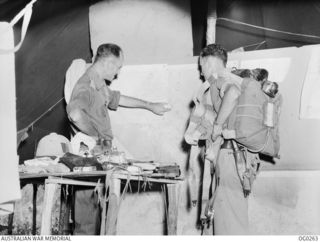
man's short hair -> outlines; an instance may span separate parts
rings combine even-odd
[[[121,54],[122,50],[118,45],[110,43],[105,43],[107,44],[102,44],[98,47],[94,62],[96,62],[102,58],[112,56],[112,55],[118,58],[120,57],[120,52]]]
[[[218,44],[211,44],[209,45],[208,45],[204,48],[202,50],[200,54],[200,57],[204,57],[213,56],[218,58],[222,60],[225,66],[226,66],[228,57],[227,55],[227,51],[221,46]]]
[[[261,82],[268,79],[268,76],[269,74],[267,70],[262,68],[257,68],[252,70],[254,76],[257,81]]]

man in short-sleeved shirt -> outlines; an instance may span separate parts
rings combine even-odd
[[[74,87],[69,105],[67,107],[67,111],[69,118],[77,128],[87,135],[103,139],[111,142],[113,138],[108,109],[116,110],[119,106],[131,108],[141,108],[146,109],[158,115],[162,115],[171,109],[167,103],[154,103],[135,98],[122,95],[117,91],[112,91],[107,85],[105,80],[112,82],[118,74],[123,64],[123,54],[121,48],[114,44],[102,44],[98,48],[94,63],[79,80]]]
[[[112,140],[113,137],[111,127],[108,109],[117,110],[119,105],[120,95],[120,91],[113,91],[106,85],[105,80],[101,79],[94,69],[89,68],[86,72],[78,81],[74,88],[69,105],[67,107],[67,111],[69,115],[72,110],[79,109],[84,110],[88,116],[85,117],[87,118],[86,122],[91,122],[94,127],[97,131],[94,133],[88,132],[88,135],[97,136],[101,136],[101,138],[108,140]]]
[[[166,112],[170,110],[170,106],[165,103],[155,103],[149,102],[135,98],[122,95],[117,91],[113,91],[107,86],[106,81],[112,82],[120,71],[123,63],[123,54],[121,48],[114,44],[102,44],[98,48],[94,63],[77,82],[73,90],[70,101],[67,107],[68,116],[71,122],[82,132],[99,140],[104,139],[102,143],[110,148],[113,137],[111,125],[109,116],[108,109],[115,110],[120,106],[131,108],[141,108],[146,109],[158,115],[162,115]],[[100,228],[99,218],[100,214],[97,195],[91,190],[81,188],[77,188],[75,195],[75,227],[74,234],[78,235],[87,234],[99,234]]]

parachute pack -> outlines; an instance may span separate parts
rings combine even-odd
[[[238,100],[238,103],[229,118],[227,128],[235,132],[235,140],[246,147],[250,151],[263,154],[274,157],[279,157],[280,144],[279,131],[279,121],[282,102],[282,96],[278,93],[273,96],[268,95],[262,90],[261,83],[251,78],[244,78],[241,87],[241,94]]]
[[[230,138],[234,139],[252,152],[259,153],[274,157],[279,157],[280,144],[279,131],[279,121],[282,102],[282,97],[280,93],[274,91],[272,84],[278,87],[277,84],[269,81],[260,82],[250,77],[245,77],[238,86],[242,89],[237,105],[231,114],[228,120],[225,132],[232,134]],[[195,101],[196,106],[191,116],[189,126],[185,135],[186,142],[194,146],[199,139],[205,139],[209,138],[212,132],[214,120],[216,116],[212,109],[212,105],[208,91],[211,83],[206,82],[202,85]]]

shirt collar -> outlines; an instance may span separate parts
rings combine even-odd
[[[98,73],[93,69],[91,68],[89,68],[87,72],[87,74],[89,77],[92,82],[93,80],[94,85],[97,90],[101,90],[100,89],[105,86],[105,80],[99,77]]]
[[[208,79],[207,81],[211,84],[209,85],[216,85],[217,84],[217,80],[212,74]]]

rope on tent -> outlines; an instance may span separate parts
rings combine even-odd
[[[37,122],[48,113],[64,99],[65,98],[62,98],[60,99],[48,109],[43,113],[39,116],[26,127],[22,129],[17,132],[18,138],[17,137],[18,143],[18,144],[27,138],[28,138],[28,134],[27,134],[31,127],[31,130],[33,130],[33,127],[36,122]]]
[[[32,126],[44,116],[51,111],[52,111],[53,108],[61,102],[64,98],[62,98],[60,99],[48,109],[37,118],[31,123],[26,127],[28,127]]]
[[[22,45],[23,42],[26,35],[27,30],[29,25],[32,13],[32,9],[33,5],[37,0],[33,0],[28,4],[27,4],[25,8],[20,11],[11,21],[8,26],[9,27],[13,28],[13,27],[23,16],[23,20],[21,34],[21,39],[19,43],[12,49],[0,49],[0,54],[6,54],[13,53],[19,50]]]
[[[227,18],[217,18],[217,20],[220,20],[233,23],[235,24],[242,25],[254,28],[265,30],[267,31],[281,33],[294,36],[305,37],[309,38],[320,39],[320,36],[304,34],[291,32],[274,29],[250,24],[236,20],[231,19]]]

